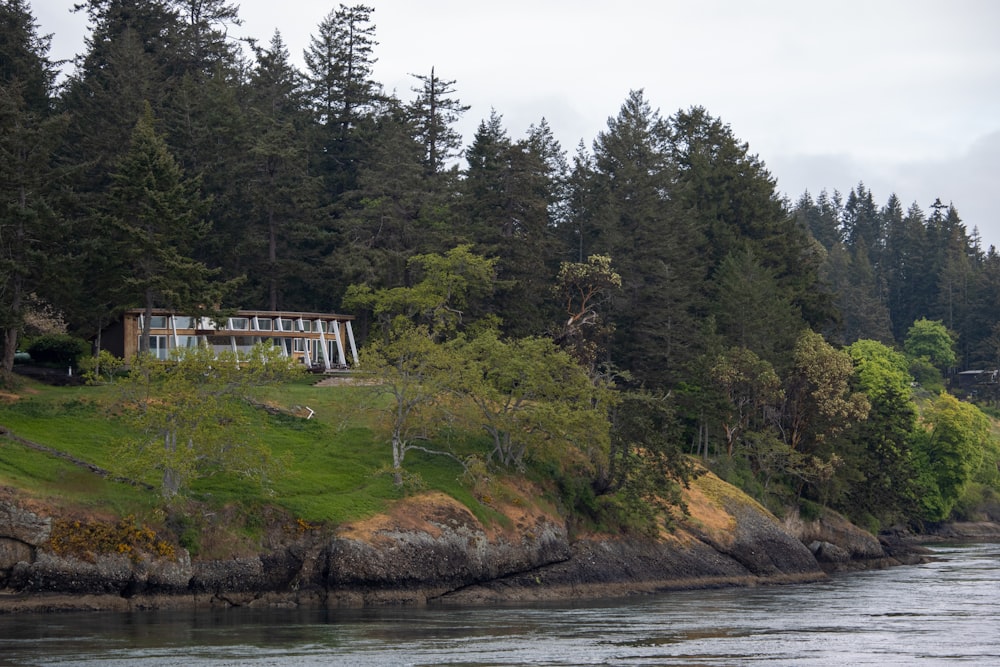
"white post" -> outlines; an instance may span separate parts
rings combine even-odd
[[[173,333],[173,348],[179,348],[179,337],[177,333],[176,321],[176,317],[173,315],[170,316],[171,329]]]
[[[338,353],[338,363],[342,366],[346,366],[346,361],[343,341],[341,336],[339,322],[333,321],[332,323],[334,330],[335,339]]]
[[[351,321],[347,320],[345,324],[346,324],[347,335],[352,355],[353,361],[355,366],[359,364],[357,349],[354,337],[352,328]]]
[[[317,319],[315,322],[315,326],[318,330],[320,335],[321,351],[325,369],[327,371],[331,370],[331,365],[324,331],[325,329],[325,325],[321,320]]]

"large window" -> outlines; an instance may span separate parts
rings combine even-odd
[[[150,329],[167,329],[167,316],[152,316],[150,319]]]
[[[150,335],[150,354],[155,358],[165,360],[169,358],[169,354],[168,341],[169,337],[164,335]]]
[[[188,316],[174,316],[174,325],[176,329],[189,329],[193,328],[192,318]]]
[[[244,317],[234,317],[229,319],[229,328],[233,330],[237,330],[242,331],[248,330],[249,326],[249,322],[248,318]]]
[[[197,336],[190,336],[182,335],[178,337],[179,339],[178,347],[195,348],[201,346],[202,342],[201,337]]]

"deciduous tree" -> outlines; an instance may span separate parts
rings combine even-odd
[[[253,479],[264,485],[284,468],[284,464],[261,440],[259,422],[262,413],[251,408],[247,401],[261,385],[274,386],[292,378],[302,368],[295,361],[281,355],[278,348],[259,346],[247,354],[217,353],[207,346],[182,350],[168,365],[145,354],[133,360],[129,376],[120,383],[125,418],[138,434],[123,443],[119,458],[123,473],[141,478],[153,471],[160,472],[160,491],[164,500],[169,501],[186,490],[194,480],[219,473],[229,473]]]
[[[489,460],[502,467],[520,469],[527,459],[558,463],[561,467],[593,471],[594,462],[606,463],[608,447],[607,407],[602,398],[603,388],[591,382],[585,371],[567,354],[555,346],[551,339],[535,338],[503,340],[491,329],[469,339],[459,339],[454,343],[461,365],[447,382],[452,390],[475,406],[474,423],[488,435],[492,444]]]

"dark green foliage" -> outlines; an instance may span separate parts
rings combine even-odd
[[[372,8],[364,5],[347,6],[342,3],[338,9],[331,11],[318,27],[318,33],[312,36],[305,52],[306,73],[306,94],[314,115],[316,143],[316,160],[329,193],[339,194],[357,187],[357,172],[369,147],[364,132],[382,97],[380,87],[371,77],[374,64],[375,27],[371,22]]]
[[[608,129],[595,139],[593,162],[578,161],[572,182],[586,190],[572,196],[581,204],[580,219],[575,223],[584,257],[597,254],[610,256],[622,280],[622,289],[613,299],[609,319],[616,329],[611,361],[651,387],[666,387],[682,378],[682,370],[700,348],[696,313],[701,305],[699,294],[708,270],[697,255],[701,237],[688,212],[667,195],[672,191],[674,173],[669,154],[670,131],[667,122],[652,108],[641,91],[632,91],[617,116],[608,120]]]
[[[417,138],[424,148],[423,161],[428,174],[435,174],[445,170],[448,161],[459,154],[462,143],[462,136],[454,129],[454,125],[469,107],[456,98],[455,80],[443,80],[436,75],[434,66],[429,75],[413,74],[420,85],[412,89],[417,95],[409,108]]]
[[[389,317],[369,296],[404,295],[413,320],[433,327],[435,341],[498,327],[502,340],[556,340],[598,383],[613,377],[628,392],[615,418],[621,429],[606,466],[598,456],[553,472],[573,505],[631,526],[649,525],[652,498],[676,499],[663,470],[677,477],[681,444],[759,496],[791,502],[801,497],[833,505],[872,525],[910,513],[921,493],[932,499],[921,511],[940,515],[966,487],[945,481],[929,447],[918,448],[913,403],[895,375],[866,376],[865,365],[904,345],[913,358],[907,370],[924,389],[941,390],[952,370],[1000,368],[1000,255],[967,229],[955,206],[937,200],[925,211],[890,195],[883,207],[861,181],[848,193],[803,194],[792,206],[780,196],[765,164],[727,124],[698,105],[663,118],[640,89],[632,91],[589,146],[582,141],[571,165],[545,120],[513,138],[495,110],[464,140],[455,123],[468,108],[458,98],[459,85],[425,64],[407,101],[385,93],[373,76],[378,44],[372,6],[339,4],[317,25],[299,73],[278,34],[268,44],[240,44],[226,35],[239,20],[238,4],[224,0],[84,0],[92,31],[67,81],[55,94],[55,69],[24,0],[0,4],[0,318],[7,371],[33,304],[50,304],[74,335],[93,336],[127,307],[209,310],[231,307],[352,312],[360,342]],[[488,288],[454,300],[461,273],[425,259],[495,257]],[[595,257],[606,267],[597,307],[567,299],[565,267],[591,267]],[[953,358],[911,337],[912,325],[937,322],[949,335]],[[1000,401],[996,384],[975,388],[979,399]],[[853,366],[838,348],[861,341]],[[438,280],[432,293],[421,291],[432,273]],[[864,420],[859,399],[872,402]]]
[[[44,364],[50,364],[62,367],[75,366],[81,357],[89,353],[91,347],[85,340],[64,334],[47,334],[34,339],[27,348],[32,360]]]
[[[676,506],[686,510],[680,492],[698,473],[692,461],[682,451],[679,425],[672,400],[667,396],[638,392],[628,392],[623,395],[615,406],[611,415],[612,435],[607,467],[599,472],[594,483],[598,506],[613,519],[612,523],[655,534],[664,518],[669,519],[668,508]]]
[[[26,3],[16,0],[0,4],[0,327],[2,354],[0,358],[0,384],[8,383],[32,294],[48,295],[48,283],[59,273],[60,260],[67,252],[65,246],[58,245],[65,230],[57,203],[60,174],[54,159],[65,125],[64,118],[52,114],[55,67],[48,59],[48,39],[37,36],[35,22]]]
[[[466,235],[486,254],[498,257],[498,285],[491,309],[501,320],[504,331],[515,336],[523,336],[544,330],[554,319],[553,303],[548,294],[553,279],[558,251],[552,216],[560,178],[557,165],[550,164],[549,158],[560,153],[559,145],[543,129],[535,131],[526,141],[511,142],[501,124],[501,116],[494,111],[489,120],[482,122],[466,155],[468,163],[464,184],[468,195],[461,226],[467,228]]]

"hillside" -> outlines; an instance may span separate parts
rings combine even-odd
[[[455,602],[607,596],[682,588],[802,581],[820,578],[835,560],[860,566],[892,562],[875,539],[852,528],[838,539],[837,552],[813,539],[819,561],[795,532],[738,490],[706,472],[683,492],[689,515],[676,514],[673,528],[654,536],[581,529],[554,500],[550,489],[522,477],[506,477],[490,498],[478,499],[455,480],[459,469],[443,458],[414,462],[427,487],[403,494],[376,472],[387,452],[378,449],[363,425],[345,423],[343,413],[358,397],[356,388],[316,388],[303,384],[287,388],[272,406],[268,439],[272,446],[295,454],[287,478],[276,483],[273,494],[257,492],[235,480],[208,480],[181,506],[163,507],[149,487],[114,478],[111,445],[122,427],[108,411],[108,388],[54,388],[27,384],[20,393],[5,395],[0,420],[6,428],[0,454],[0,609],[11,611],[67,609],[136,609],[175,606],[261,605],[354,605]],[[288,414],[307,397],[316,416],[308,421]]]

